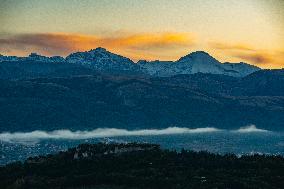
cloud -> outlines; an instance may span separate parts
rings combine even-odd
[[[212,127],[197,128],[193,129],[182,127],[170,127],[163,129],[151,129],[131,130],[112,128],[100,128],[89,131],[80,131],[62,130],[46,131],[42,131],[38,130],[29,132],[14,132],[16,133],[6,132],[0,133],[0,141],[8,142],[23,143],[30,143],[39,142],[40,140],[53,139],[61,139],[76,140],[96,138],[112,137],[129,136],[150,136],[167,135],[186,134],[190,134],[213,133],[219,132],[244,133],[273,133],[270,131],[256,128],[255,124],[250,126],[242,127],[236,130],[223,130]]]
[[[155,49],[171,48],[182,47],[190,46],[193,44],[194,40],[193,36],[189,36],[188,34],[182,33],[163,33],[161,34],[142,34],[130,36],[128,36],[124,38],[118,40],[118,43],[121,43],[134,49],[143,50],[150,48]],[[109,41],[113,42],[112,39]]]
[[[250,51],[254,51],[255,49],[250,46],[250,45],[242,43],[238,43],[234,44],[230,43],[214,42],[209,42],[209,46],[214,49],[223,50],[235,50]]]
[[[237,53],[232,56],[239,58],[240,58],[246,61],[251,62],[255,64],[268,64],[274,62],[274,60],[273,56],[267,53],[264,52],[260,53],[262,52],[259,52],[255,53]]]
[[[251,126],[242,127],[237,130],[232,131],[232,132],[245,133],[251,133],[260,132],[265,133],[270,131],[267,130],[255,128],[257,127],[254,125],[249,125]]]
[[[66,33],[54,33],[32,34],[20,34],[7,36],[0,38],[0,51],[12,55],[19,55],[17,54],[27,55],[32,51],[47,55],[61,55],[65,56],[74,51],[84,51],[101,46],[116,52],[132,54],[138,52],[141,54],[157,50],[161,51],[169,49],[177,49],[187,47],[194,45],[195,38],[193,34],[189,33],[174,33],[166,32],[164,33],[152,33],[130,34],[119,36],[110,37],[93,35],[72,34]]]
[[[218,57],[224,57],[224,54],[230,57],[236,61],[242,61],[259,66],[263,68],[282,68],[284,65],[284,59],[283,50],[271,49],[260,49],[256,46],[254,46],[244,43],[226,43],[218,41],[212,41],[208,42],[209,47],[217,51],[216,52],[216,53],[221,55]]]
[[[75,140],[95,138],[111,137],[124,136],[142,136],[161,135],[184,134],[204,133],[221,131],[219,129],[207,127],[205,128],[198,128],[194,129],[175,127],[171,127],[163,129],[151,129],[135,130],[131,130],[111,128],[100,128],[90,131],[80,131],[60,130],[50,131],[52,132],[42,131],[23,132],[9,133],[11,132],[0,133],[0,141],[11,142],[34,142],[45,139],[70,139]]]

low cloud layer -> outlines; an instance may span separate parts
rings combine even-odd
[[[259,132],[264,133],[262,132],[266,133],[264,132],[270,132],[267,130],[255,128],[257,127],[254,125],[249,125],[251,126],[242,127],[237,130],[232,131],[232,132],[245,133],[252,133]]]
[[[191,129],[190,128],[170,127],[165,129],[151,129],[135,130],[131,130],[111,128],[100,128],[90,131],[79,131],[61,130],[49,131],[51,132],[43,131],[21,132],[9,133],[11,132],[0,133],[0,141],[11,142],[34,142],[46,139],[66,139],[75,140],[95,138],[111,137],[126,136],[153,136],[162,135],[185,134],[209,133],[220,132],[226,132],[226,130],[222,130],[215,128],[211,127]],[[267,130],[259,129],[252,125],[250,126],[244,127],[237,130],[231,130],[228,132],[237,133],[243,133],[264,132],[268,132]]]
[[[20,132],[12,133],[8,132],[4,133],[0,133],[0,140],[8,142],[27,141],[35,141],[45,139],[72,139],[76,140],[80,139],[99,138],[106,137],[129,136],[140,136],[163,135],[180,134],[199,133],[214,132],[219,131],[219,129],[213,128],[198,128],[194,129],[174,127],[170,127],[165,129],[156,129],[134,130],[130,131],[130,130],[111,128],[100,128],[90,131],[79,131],[61,130],[57,130],[49,132],[45,131]]]

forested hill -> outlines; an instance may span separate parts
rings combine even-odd
[[[244,188],[267,189],[281,189],[284,185],[284,158],[280,156],[272,156],[258,155],[238,157],[234,155],[218,155],[205,152],[196,152],[183,150],[179,152],[160,149],[158,145],[129,143],[131,144],[100,144],[86,144],[80,145],[65,152],[61,152],[55,155],[42,156],[30,158],[23,163],[20,162],[9,164],[4,167],[0,167],[0,184],[1,188],[27,188],[31,189],[36,188],[71,188],[75,189],[88,188],[117,189],[162,188],[213,188],[240,189]]]

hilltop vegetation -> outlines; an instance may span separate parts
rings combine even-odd
[[[237,157],[234,155],[218,155],[205,152],[196,152],[183,150],[179,152],[160,149],[158,145],[144,144],[86,144],[80,145],[67,151],[52,155],[30,158],[23,163],[19,162],[10,164],[0,168],[0,184],[2,188],[27,188],[31,189],[36,188],[103,188],[107,189],[120,188],[130,189],[149,188],[178,188],[182,189],[187,188],[228,188],[233,189],[252,188],[259,189],[263,188],[268,189],[282,188],[284,184],[284,158],[280,156],[272,156],[258,155]]]

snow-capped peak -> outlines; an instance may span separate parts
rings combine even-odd
[[[180,58],[177,62],[185,62],[190,61],[207,62],[216,62],[214,63],[218,62],[218,61],[206,52],[202,51],[195,51],[197,52],[193,52],[187,55]]]
[[[73,53],[66,57],[66,60],[69,62],[74,63],[79,62],[77,63],[93,64],[105,62],[110,62],[108,63],[115,62],[119,62],[124,63],[122,62],[134,63],[128,58],[124,57],[120,55],[115,54],[108,51],[105,48],[99,47],[98,48],[83,52],[77,52]]]
[[[222,63],[217,60],[206,52],[202,51],[198,51],[190,53],[182,57],[176,61],[158,61],[160,60],[152,61],[139,61],[135,63],[130,59],[114,53],[110,52],[107,49],[100,47],[83,52],[76,52],[71,54],[65,58],[59,56],[49,57],[43,56],[36,53],[32,53],[27,57],[0,56],[0,62],[7,61],[25,61],[48,62],[64,62],[68,63],[81,64],[92,68],[99,71],[108,72],[124,73],[125,72],[133,74],[140,74],[142,73],[154,76],[169,76],[181,74],[208,73],[215,74],[220,74],[232,76],[237,77],[243,77],[260,69],[260,68],[242,62],[240,63]]]
[[[182,57],[174,62],[166,61],[167,63],[159,61],[154,61],[155,63],[154,65],[153,62],[138,61],[138,64],[144,69],[151,75],[160,76],[168,76],[180,74],[186,74],[203,73],[220,74],[238,77],[242,77],[251,73],[258,70],[259,68],[244,63],[236,65],[223,64],[210,55],[206,52],[202,51],[196,51]]]
[[[114,71],[118,72],[119,70],[122,71],[135,71],[139,70],[139,67],[131,60],[130,59],[117,54],[112,53],[101,47],[98,47],[98,48],[90,50],[91,51],[79,52],[73,53],[66,57],[66,61],[70,63],[76,63],[80,64],[87,65],[98,70],[104,71],[108,71],[112,72]]]

